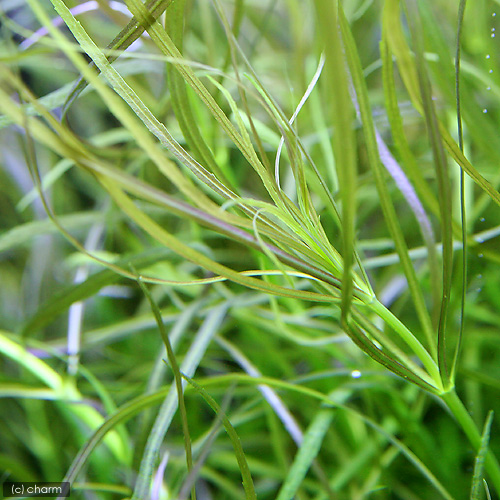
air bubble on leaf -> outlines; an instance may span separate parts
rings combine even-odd
[[[496,14],[494,11],[492,14],[492,17],[495,17],[496,15]]]
[[[487,54],[485,58],[488,59],[490,59],[491,55],[490,57],[490,54]]]
[[[485,218],[483,217],[481,217],[480,220],[480,222],[485,222]]]
[[[495,33],[492,33],[491,36],[493,38],[495,38]]]
[[[487,108],[483,109],[483,111],[481,112],[486,113],[489,111],[486,109]]]
[[[489,71],[490,74],[494,72],[493,71],[491,68]]]
[[[483,258],[484,257],[483,253],[479,253],[478,256],[478,258]]]
[[[488,91],[492,90],[491,89],[491,87],[489,86],[485,89]]]
[[[356,379],[361,377],[362,375],[361,371],[357,370],[353,370],[351,373],[351,377]]]

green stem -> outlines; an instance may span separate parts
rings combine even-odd
[[[440,395],[440,397],[454,416],[467,436],[470,442],[477,452],[481,444],[481,436],[477,427],[463,403],[457,395],[454,389]],[[485,460],[485,467],[496,490],[500,495],[500,465],[491,450],[488,450]]]

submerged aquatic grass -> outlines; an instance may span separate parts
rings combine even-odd
[[[0,352],[16,366],[29,368],[18,384],[11,382],[16,370],[7,365],[3,394],[21,405],[27,427],[42,404],[46,420],[34,428],[51,436],[50,450],[44,456],[37,442],[33,452],[45,478],[64,477],[81,489],[123,491],[112,476],[114,467],[124,471],[125,495],[138,499],[149,497],[153,482],[156,497],[199,496],[209,487],[217,498],[359,498],[378,494],[404,498],[461,497],[465,484],[478,499],[484,466],[488,487],[500,494],[500,473],[490,415],[481,436],[486,411],[497,408],[487,397],[499,384],[486,378],[483,361],[494,370],[498,344],[491,332],[499,327],[495,308],[498,255],[493,244],[481,247],[498,233],[499,177],[487,165],[497,160],[494,108],[486,114],[474,98],[481,83],[461,73],[460,60],[472,66],[477,34],[462,0],[458,13],[426,1],[276,3],[156,1],[127,1],[128,18],[117,5],[88,2],[85,8],[51,0],[56,19],[39,0],[30,0],[21,8],[38,21],[30,36],[11,10],[4,12],[4,33],[28,35],[24,43],[4,43],[0,83],[0,107],[7,178],[20,166],[31,174],[38,196],[25,187],[22,196],[6,192],[12,229],[0,235],[0,249],[8,253],[28,242],[34,263],[28,279],[38,283],[32,306],[2,325]],[[52,240],[62,258],[41,253],[35,236],[49,231],[42,210],[81,257],[76,259],[61,240]],[[45,264],[63,281],[77,269],[92,270],[86,279],[58,290],[54,278],[35,278]],[[485,295],[468,301],[469,271],[483,266]],[[471,448],[477,456],[474,473],[458,480],[452,475]],[[57,422],[69,422],[75,429],[58,438],[46,399],[58,401]],[[25,481],[23,457],[10,446],[3,454],[13,454],[11,476]],[[58,318],[77,302],[82,306],[68,333]],[[436,28],[443,17],[452,19],[457,43]],[[50,465],[61,439],[71,441],[71,453]],[[44,71],[40,57],[61,65],[61,75]],[[82,242],[91,224],[100,228],[92,244]],[[450,411],[429,422],[437,400]],[[449,448],[447,465],[432,457],[442,446]],[[39,97],[44,80],[57,89]],[[442,443],[433,428],[446,430],[448,442]],[[160,330],[166,348],[147,330]],[[48,387],[32,387],[32,374]],[[472,417],[463,400],[479,408]],[[367,28],[381,36],[360,37]],[[487,311],[489,328],[482,323],[481,311]],[[400,456],[414,466],[408,473]],[[366,76],[365,66],[381,69]],[[366,56],[377,41],[379,52]],[[173,419],[180,408],[180,429]],[[488,216],[489,227],[478,226]]]

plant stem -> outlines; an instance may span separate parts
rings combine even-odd
[[[457,395],[454,389],[440,395],[440,397],[454,416],[477,452],[481,444],[481,435],[475,423],[461,400]],[[493,483],[498,494],[500,494],[500,465],[491,450],[488,450],[485,460],[485,467]]]

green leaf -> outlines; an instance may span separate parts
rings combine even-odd
[[[302,442],[291,466],[276,498],[278,500],[293,500],[313,461],[316,457],[320,449],[326,433],[330,426],[336,410],[328,409],[323,409],[318,412],[306,431]]]
[[[333,147],[336,164],[340,166],[337,171],[342,202],[342,250],[343,266],[342,289],[342,322],[347,326],[351,303],[353,282],[351,276],[354,259],[354,236],[356,205],[356,152],[357,148],[354,132],[354,123],[355,115],[348,89],[349,79],[344,62],[344,57],[342,43],[337,26],[342,23],[339,19],[341,15],[341,6],[337,1],[317,0],[316,5],[318,21],[323,44],[325,48],[325,69],[328,84],[327,91],[332,97],[330,117],[334,128]]]
[[[159,451],[177,408],[178,404],[177,387],[171,387],[159,411],[148,438],[145,450],[142,459],[139,473],[132,499],[143,499],[148,495],[151,479]],[[179,369],[183,376],[192,377],[196,371],[209,345],[219,328],[227,313],[228,303],[224,302],[212,309],[200,327],[187,352]]]
[[[482,489],[483,472],[485,459],[488,449],[491,427],[494,413],[491,409],[489,412],[483,428],[483,432],[481,438],[481,444],[476,456],[470,496],[470,500],[481,500],[482,497],[480,493]]]
[[[246,500],[256,500],[257,498],[252,478],[241,442],[235,430],[227,416],[222,411],[220,407],[204,388],[199,385],[191,378],[185,375],[182,376],[192,385],[196,392],[201,395],[208,404],[221,419],[224,426],[231,440],[242,477]]]
[[[43,303],[39,309],[23,326],[21,330],[21,336],[31,336],[49,324],[66,311],[73,303],[84,300],[95,295],[104,287],[120,281],[122,277],[114,271],[107,269],[94,274],[81,283],[69,285],[53,295],[50,299]],[[140,269],[165,259],[169,256],[169,252],[164,249],[157,248],[140,254],[127,256],[113,263],[120,267],[127,267],[131,264]]]
[[[168,335],[166,331],[161,313],[150,292],[138,277],[138,282],[141,289],[150,304],[152,310],[161,336],[166,348],[169,363],[174,375],[177,397],[180,413],[184,438],[188,474],[192,472],[193,463],[191,443],[185,403],[183,395],[182,378],[178,364]],[[196,500],[196,492],[193,485],[192,494],[192,500]]]

